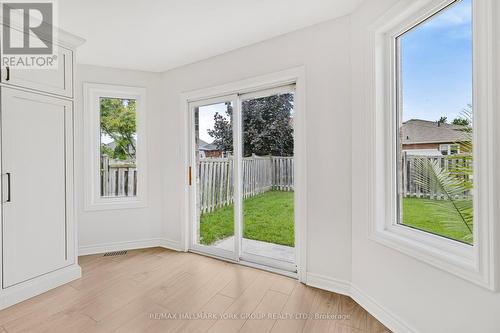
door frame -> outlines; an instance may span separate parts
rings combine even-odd
[[[239,256],[241,243],[240,238],[240,225],[236,212],[240,212],[240,200],[236,200],[240,195],[240,187],[234,183],[234,217],[233,221],[234,225],[234,244],[233,251],[224,250],[210,246],[200,245],[195,242],[195,231],[193,226],[199,223],[198,218],[196,202],[197,189],[195,188],[196,182],[192,181],[187,190],[189,194],[189,199],[188,244],[187,246],[189,250],[222,258],[233,261],[239,261]],[[196,140],[195,122],[194,115],[195,108],[227,102],[233,102],[233,140],[236,144],[235,150],[233,155],[234,161],[234,171],[233,178],[239,181],[239,169],[236,165],[239,161],[238,154],[239,148],[237,142],[238,131],[234,131],[238,123],[239,116],[234,117],[238,112],[238,98],[237,94],[230,94],[206,99],[202,99],[188,102],[188,129],[189,143],[187,148],[189,157],[188,172],[192,173],[187,178],[189,179],[196,179],[198,170],[196,168],[196,149],[194,149]]]
[[[305,67],[301,66],[269,74],[207,88],[182,93],[180,97],[180,109],[182,113],[184,137],[181,149],[184,153],[183,174],[187,176],[183,178],[183,189],[185,194],[183,198],[183,220],[181,226],[181,250],[188,251],[190,244],[190,231],[192,220],[191,193],[188,175],[192,151],[192,138],[190,108],[190,103],[205,100],[216,99],[220,97],[238,94],[243,94],[280,87],[286,85],[295,84],[294,113],[294,145],[295,169],[294,173],[295,187],[294,195],[295,221],[295,248],[298,281],[306,282],[307,262],[307,164],[306,139],[306,124]],[[235,238],[240,239],[241,230],[235,230]],[[240,258],[221,258],[237,262]],[[241,125],[234,122],[235,127]],[[237,143],[236,148],[241,149]],[[241,138],[236,138],[239,143]],[[235,151],[235,158],[238,159]],[[237,98],[237,103],[241,102]]]

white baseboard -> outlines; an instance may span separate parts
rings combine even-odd
[[[345,295],[350,296],[350,282],[348,281],[337,279],[333,279],[329,277],[322,275],[308,272],[307,277],[306,284],[310,286],[318,288]]]
[[[355,301],[387,327],[396,333],[417,333],[418,331],[410,326],[386,308],[382,306],[375,300],[360,289],[356,285],[351,284],[351,296]]]
[[[170,239],[162,238],[161,240],[161,244],[160,246],[164,248],[182,252],[183,250],[181,245],[179,241],[172,240]]]
[[[81,269],[79,265],[73,263],[73,265],[48,273],[36,278],[8,288],[4,289],[0,292],[0,310],[10,306],[45,292],[81,277]]]
[[[395,333],[417,333],[418,331],[412,328],[407,324],[360,289],[348,281],[331,278],[323,275],[312,273],[307,273],[307,280],[306,284],[317,288],[349,296],[384,325]]]
[[[80,246],[78,255],[80,256],[84,255],[97,254],[106,252],[128,250],[156,247],[162,247],[173,250],[180,251],[181,247],[178,241],[171,240],[163,238],[155,238],[151,239],[129,241],[90,245]]]

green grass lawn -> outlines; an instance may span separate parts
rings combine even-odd
[[[403,224],[409,226],[463,242],[472,243],[472,240],[466,238],[470,233],[449,201],[442,201],[438,203],[434,200],[415,198],[403,198]]]
[[[244,238],[257,240],[294,247],[294,227],[293,192],[270,191],[263,194],[243,200],[244,227],[243,232]],[[442,201],[438,203],[434,200],[415,198],[403,198],[403,223],[408,226],[467,243],[472,243],[472,239],[467,239],[469,232],[452,206],[450,202]],[[202,214],[200,226],[200,243],[208,245],[225,238],[234,235],[234,206],[230,205],[216,210],[210,213]]]
[[[251,239],[289,246],[294,246],[294,192],[270,191],[247,199],[243,200],[243,237],[247,239]],[[210,213],[202,214],[200,220],[200,244],[209,245],[218,240],[223,239],[234,234],[234,207],[231,205],[216,210]]]

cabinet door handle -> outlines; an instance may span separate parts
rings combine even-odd
[[[7,202],[11,202],[11,173],[7,173],[7,184],[8,188],[7,195]]]
[[[10,68],[8,65],[6,68],[6,81],[9,81],[10,79]]]
[[[6,189],[6,194],[3,194],[4,197],[2,199],[4,203],[12,202],[11,201],[11,173],[6,173],[5,176],[7,177],[6,182],[5,184],[2,184],[2,188],[3,188],[5,192]],[[4,191],[3,193],[5,193]]]

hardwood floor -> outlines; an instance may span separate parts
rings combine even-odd
[[[272,332],[381,333],[390,331],[348,297],[309,287],[286,277],[190,253],[180,253],[159,248],[129,251],[126,256],[108,257],[93,255],[80,257],[79,261],[83,271],[82,278],[16,305],[0,311],[0,333],[27,332],[212,332]],[[307,318],[299,314],[328,314],[326,319]],[[201,319],[179,317],[183,314],[205,316]]]

